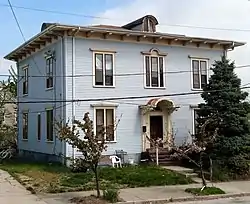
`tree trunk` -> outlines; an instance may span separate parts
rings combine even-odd
[[[213,178],[213,162],[210,156],[209,155],[210,167],[210,181],[212,184]]]
[[[202,191],[206,186],[207,188],[207,184],[204,176],[203,168],[202,155],[202,151],[200,154],[200,159],[199,157],[200,162],[199,160],[200,166],[200,172],[203,186],[201,190]]]
[[[93,169],[95,176],[96,185],[97,197],[99,198],[100,197],[100,193],[99,180],[97,166],[96,164]]]

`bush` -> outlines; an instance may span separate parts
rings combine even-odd
[[[230,176],[228,172],[225,168],[222,168],[217,165],[214,165],[213,168],[213,172],[212,179],[214,182],[221,181],[221,182],[230,181]]]
[[[118,202],[119,200],[119,190],[116,188],[112,188],[104,190],[103,191],[103,198],[107,201],[111,202],[112,203]]]
[[[86,163],[84,159],[80,158],[76,158],[72,163],[70,166],[70,168],[72,172],[77,173],[84,172],[84,173],[88,171],[89,167],[89,164]]]

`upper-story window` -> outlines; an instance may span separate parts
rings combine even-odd
[[[208,80],[208,60],[202,59],[192,59],[192,88],[195,89],[201,89],[207,84]]]
[[[23,77],[23,88],[22,86],[23,90],[23,95],[29,94],[28,93],[28,66],[25,66],[23,69],[24,76]]]
[[[53,70],[55,65],[54,60],[55,62],[54,57],[50,56],[52,57],[48,57],[46,60],[46,88],[53,88]]]
[[[160,88],[166,87],[165,86],[164,71],[165,70],[164,61],[166,54],[161,53],[157,50],[154,49],[149,52],[142,52],[143,55],[144,53],[145,74],[145,87]]]
[[[113,87],[114,85],[114,54],[112,53],[103,53],[95,52],[94,55],[94,86],[100,86],[109,87]]]

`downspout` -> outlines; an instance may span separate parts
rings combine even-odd
[[[80,27],[79,26],[77,30],[73,29],[72,31],[76,31],[72,34],[72,124],[73,126],[73,122],[75,119],[75,105],[73,101],[74,101],[75,97],[75,76],[74,78],[75,72],[75,35],[80,31]],[[72,146],[72,157],[74,161],[75,159],[75,147]]]
[[[20,121],[19,123],[21,115],[19,111],[20,110],[19,103],[20,105],[19,100],[19,96],[20,92],[19,94],[20,84],[19,86],[20,80],[21,82],[19,71],[20,73],[19,66],[19,62],[17,62],[17,100],[16,98],[17,103],[17,107],[16,112],[17,110],[16,118],[17,122],[16,120],[17,130],[17,146],[18,154],[20,157],[20,152],[19,147],[20,147],[19,143],[20,139],[19,136],[20,138],[20,126],[19,128],[20,123]]]
[[[62,103],[61,106],[61,119],[65,120],[65,116],[64,111],[65,113],[64,98],[64,92],[66,91],[65,88],[64,84],[65,78],[64,79],[66,67],[66,53],[64,43],[66,42],[64,36],[61,36],[61,54],[60,52],[61,58],[61,73],[63,77],[61,79],[61,99]],[[62,148],[61,146],[62,156],[62,161],[65,166],[66,163],[66,159],[65,161],[66,153],[66,142],[64,141],[61,142]],[[65,122],[63,121],[62,121],[63,123]]]

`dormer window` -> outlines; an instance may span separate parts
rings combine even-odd
[[[165,58],[166,54],[158,52],[160,51],[156,49],[152,49],[148,52],[142,52],[142,53],[144,56],[144,75],[145,87],[148,88],[164,88],[165,86],[165,79],[164,75],[165,69]]]
[[[156,25],[158,25],[158,21],[157,20],[154,16],[150,15],[147,15],[130,23],[123,26],[121,27],[130,30],[135,30],[145,32],[156,32]]]

